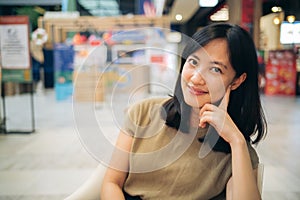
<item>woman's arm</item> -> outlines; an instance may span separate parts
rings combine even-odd
[[[261,198],[258,188],[256,178],[257,180],[257,170],[253,170],[249,153],[247,145],[245,140],[241,140],[236,142],[235,144],[231,144],[232,156],[232,176],[227,184],[226,198],[227,200],[242,199],[260,200]]]
[[[112,200],[110,199],[119,200],[125,200],[122,189],[126,178],[128,173],[129,163],[129,154],[130,152],[133,139],[132,136],[129,135],[121,131],[117,140],[116,145],[116,150],[113,154],[111,162],[111,164],[108,168],[105,174],[102,185],[101,192],[101,200]]]
[[[249,200],[257,200],[261,199],[256,180],[253,171],[250,156],[245,138],[233,121],[227,112],[227,108],[229,100],[230,88],[228,88],[224,97],[218,107],[212,104],[206,104],[201,108],[200,113],[200,121],[199,126],[204,127],[208,123],[214,127],[222,138],[229,143],[231,147],[232,159],[232,176],[228,183],[228,188],[227,199],[240,200],[238,199]]]

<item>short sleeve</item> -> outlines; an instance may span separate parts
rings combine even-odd
[[[125,110],[124,119],[123,124],[121,128],[122,131],[129,135],[134,136],[137,126],[140,113],[140,104],[138,103],[131,105],[127,108]]]
[[[259,159],[258,155],[256,151],[250,143],[247,143],[249,152],[252,165],[253,169],[256,169],[258,167]]]
[[[153,136],[162,126],[165,122],[161,117],[160,115],[162,107],[162,105],[165,99],[163,97],[162,99],[158,98],[154,98],[152,99],[148,99],[142,100],[131,105],[125,110],[125,112],[123,124],[121,128],[122,131],[127,134],[138,138],[142,137],[144,138]]]

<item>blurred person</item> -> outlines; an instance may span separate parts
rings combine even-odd
[[[36,41],[32,40],[30,42],[30,49],[32,65],[32,75],[33,81],[37,83],[41,79],[40,74],[41,73],[40,71],[44,62],[44,59],[43,48],[42,44],[37,44]]]

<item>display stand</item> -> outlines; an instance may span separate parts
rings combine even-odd
[[[34,116],[33,93],[33,84],[31,68],[31,62],[29,42],[29,16],[0,16],[0,28],[1,42],[0,46],[1,83],[1,93],[3,109],[3,117],[1,127],[1,132],[4,132],[5,134],[12,133],[31,133],[35,131]],[[30,130],[7,130],[7,122],[6,101],[5,94],[6,96],[5,85],[9,82],[27,84],[30,86],[30,96],[31,124],[32,126]]]
[[[128,85],[134,85],[135,81],[141,82],[141,76],[137,73],[133,73],[134,64],[131,59],[132,54],[126,58],[118,59],[124,63],[117,63],[116,71],[107,70],[107,61],[111,60],[106,57],[111,56],[109,53],[118,53],[117,45],[120,44],[120,48],[126,52],[135,49],[139,44],[141,49],[147,47],[147,39],[146,35],[149,34],[149,28],[170,30],[170,19],[168,16],[154,17],[146,17],[143,15],[135,15],[133,16],[103,17],[82,16],[67,18],[64,17],[60,18],[55,17],[53,18],[44,16],[38,19],[38,27],[44,29],[48,34],[48,39],[45,45],[54,48],[56,44],[62,44],[68,41],[74,43],[75,56],[74,57],[74,69],[73,84],[74,88],[73,93],[73,99],[77,102],[89,102],[94,101],[98,103],[105,101],[105,93],[109,93],[110,87],[113,81],[121,80],[122,71],[135,77],[126,81],[126,87],[124,82],[118,85],[123,92],[133,89]],[[80,32],[87,32],[100,38],[102,44],[98,48],[87,42],[74,42],[75,36],[68,37],[73,34],[80,36]],[[111,38],[113,34],[117,34],[120,36]],[[54,69],[56,74],[61,70]],[[68,80],[65,77],[58,80]],[[147,60],[144,57],[143,63]],[[149,76],[149,72],[144,74]],[[149,77],[141,83],[147,81]],[[127,35],[125,30],[128,30]],[[62,86],[57,84],[56,86]],[[132,71],[132,73],[127,72]]]
[[[5,82],[2,82],[1,86],[2,94],[1,92],[3,110],[3,117],[2,129],[1,131],[5,134],[27,134],[35,132],[35,125],[34,108],[33,91],[33,82],[28,83],[30,86],[30,95],[31,119],[31,129],[29,130],[7,130],[6,121],[6,109],[5,92]]]
[[[87,31],[91,30],[96,31],[106,31],[110,30],[112,31],[125,30],[129,30],[138,28],[153,27],[158,27],[163,28],[170,29],[170,19],[168,16],[156,17],[146,17],[143,15],[135,15],[130,17],[126,16],[110,17],[100,17],[86,16],[82,16],[75,18],[51,18],[39,17],[38,22],[38,27],[44,29],[48,34],[48,39],[45,45],[51,45],[54,43],[60,43],[65,42],[66,38],[67,32],[74,31]]]

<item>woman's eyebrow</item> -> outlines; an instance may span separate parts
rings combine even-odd
[[[221,62],[217,61],[213,61],[210,63],[214,64],[219,65],[225,68],[226,69],[228,69],[228,67],[224,64]]]
[[[200,59],[197,55],[193,54],[191,56],[198,60],[200,60]]]

